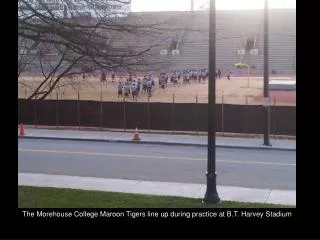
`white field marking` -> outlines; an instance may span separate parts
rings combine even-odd
[[[82,155],[103,156],[124,157],[142,158],[155,159],[161,159],[178,160],[182,160],[201,161],[205,161],[208,159],[202,158],[195,158],[181,157],[159,156],[134,155],[119,154],[111,153],[106,153],[84,152],[78,152],[66,151],[56,150],[34,149],[28,149],[18,148],[18,151],[27,152],[51,153],[62,154],[69,154]],[[296,164],[292,163],[288,163],[268,162],[250,161],[230,160],[217,160],[217,162],[228,163],[249,164],[271,165],[292,166],[296,166]]]

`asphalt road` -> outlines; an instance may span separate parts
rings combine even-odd
[[[166,146],[158,145],[90,142],[78,141],[23,139],[18,139],[18,172],[23,173],[37,173],[63,175],[110,178],[137,180],[194,183],[207,183],[205,177],[207,161],[206,157],[207,151],[205,147]],[[296,153],[292,151],[250,150],[217,148],[216,157],[217,161],[218,185],[258,188],[283,189],[296,190]]]

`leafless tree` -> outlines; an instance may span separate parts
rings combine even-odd
[[[57,87],[60,80],[65,79],[71,79],[75,75],[105,71],[109,71],[130,73],[144,71],[157,70],[165,67],[166,63],[153,56],[154,52],[152,50],[162,44],[159,38],[164,28],[160,23],[145,24],[136,19],[128,17],[120,17],[126,13],[120,7],[125,7],[129,2],[124,0],[18,0],[18,35],[19,39],[18,74],[18,84],[25,84],[20,76],[27,72],[41,72],[41,80],[25,101],[32,99],[43,100]]]

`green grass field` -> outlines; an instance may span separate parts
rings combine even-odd
[[[19,186],[18,190],[19,196],[19,208],[288,208],[288,206],[269,204],[247,203],[224,201],[216,205],[208,204],[205,205],[201,203],[201,199],[195,199],[178,197],[156,196],[108,192],[90,191],[70,189],[45,188],[39,187]]]

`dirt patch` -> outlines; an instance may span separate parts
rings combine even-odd
[[[101,84],[98,77],[92,76],[83,81],[81,77],[72,79],[65,79],[59,83],[59,89],[54,90],[46,99],[70,99],[77,100],[79,94],[80,100],[113,101],[123,101],[123,99],[117,97],[117,86],[119,81],[124,79],[117,78],[113,83],[110,78],[105,84]],[[226,78],[216,79],[216,102],[218,103],[246,105],[261,105],[263,98],[261,98],[263,91],[263,77],[253,77],[249,79],[245,77],[233,77],[230,81]],[[156,79],[156,85],[151,98],[142,93],[137,100],[140,102],[147,102],[145,101],[156,102],[197,103],[208,103],[208,81],[202,82],[192,82],[189,84],[179,84],[179,86],[174,86],[171,82],[165,90],[158,88],[158,80]],[[23,85],[19,83],[18,93],[20,98],[25,98],[29,96],[32,91],[40,81],[40,77],[36,76],[24,76],[22,79]],[[293,101],[289,101],[280,94],[275,94],[271,93],[272,105],[288,105],[295,106],[295,96]],[[131,98],[126,101],[132,101]]]

